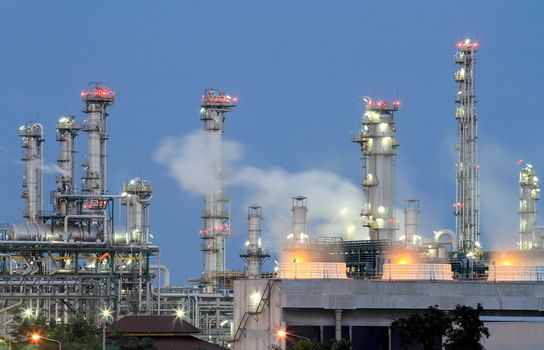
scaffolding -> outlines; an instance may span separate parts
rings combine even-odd
[[[477,145],[478,138],[477,117],[475,110],[476,99],[474,86],[475,82],[474,69],[476,60],[475,53],[478,48],[478,43],[467,39],[457,44],[458,49],[455,59],[458,69],[455,74],[455,80],[458,85],[458,89],[455,100],[457,105],[456,114],[458,137],[456,148],[458,155],[456,167],[456,200],[453,206],[456,219],[456,227],[459,250],[468,257],[479,257],[482,251],[480,243],[480,166],[478,162]]]

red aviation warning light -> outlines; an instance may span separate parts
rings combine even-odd
[[[389,102],[381,100],[375,101],[368,100],[366,104],[368,110],[374,110],[393,111],[397,111],[400,105],[400,101],[396,100],[391,104]]]
[[[115,92],[104,86],[102,86],[95,82],[90,84],[88,90],[81,92],[81,96],[86,103],[91,102],[89,103],[96,102],[102,102],[108,104],[108,105],[113,103],[115,98]]]
[[[229,109],[236,106],[238,102],[238,97],[232,97],[228,95],[224,92],[214,89],[207,89],[204,93],[201,98],[201,102],[200,106],[203,108],[212,108],[225,109]]]
[[[472,51],[477,50],[479,46],[478,42],[471,42],[471,40],[467,38],[463,41],[457,43],[457,48],[461,50],[462,51]]]

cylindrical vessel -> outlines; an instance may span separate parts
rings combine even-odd
[[[24,154],[22,158],[25,164],[25,174],[23,182],[23,191],[22,196],[25,203],[25,209],[24,216],[29,224],[39,223],[43,210],[43,190],[42,186],[43,178],[42,170],[43,166],[43,152],[42,148],[43,138],[43,126],[38,123],[29,123],[19,128],[19,136],[22,137],[22,147],[24,150]]]
[[[414,239],[419,233],[419,201],[414,199],[405,200],[406,202],[404,213],[405,217],[405,245],[409,246],[414,244]]]
[[[11,225],[8,231],[8,239],[16,241],[78,241],[93,242],[97,241],[99,231],[97,225],[81,225],[81,226],[70,224],[65,235],[65,229],[64,225],[47,225],[39,223],[34,224],[17,224]]]
[[[248,278],[257,278],[261,276],[262,250],[261,244],[262,226],[262,208],[258,206],[251,206],[248,210],[248,240],[246,252],[247,252],[247,270],[246,274]]]
[[[126,184],[124,186],[121,204],[127,207],[126,216],[126,225],[129,243],[138,243],[147,242],[148,226],[147,220],[148,218],[147,210],[151,200],[152,194],[152,185],[140,178],[136,178],[131,180]]]
[[[296,244],[303,244],[308,241],[307,222],[307,198],[302,196],[299,196],[292,198],[292,226],[293,242]]]

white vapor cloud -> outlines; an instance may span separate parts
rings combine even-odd
[[[229,140],[223,140],[223,152],[216,154],[218,140],[210,139],[210,133],[198,130],[180,138],[168,138],[160,144],[154,155],[155,160],[168,168],[171,176],[177,180],[181,188],[194,194],[205,195],[214,181],[214,163],[221,155],[224,160],[226,186],[240,188],[243,193],[243,201],[239,202],[241,211],[245,213],[248,205],[258,204],[263,207],[265,231],[271,232],[265,239],[270,239],[271,249],[278,249],[284,239],[291,230],[291,198],[300,195],[308,197],[308,208],[309,234],[314,237],[324,234],[334,236],[342,235],[350,239],[363,239],[359,222],[359,212],[362,200],[360,188],[347,179],[326,170],[312,169],[294,173],[276,166],[265,169],[239,163],[243,156],[243,147],[240,143]]]

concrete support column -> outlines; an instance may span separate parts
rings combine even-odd
[[[339,341],[342,337],[341,325],[342,321],[342,310],[340,309],[336,309],[335,312],[335,340]]]

